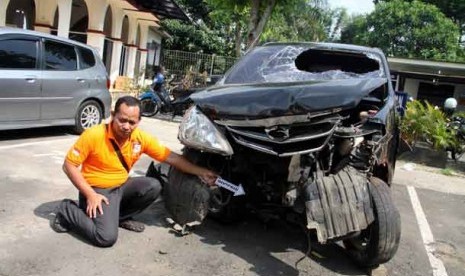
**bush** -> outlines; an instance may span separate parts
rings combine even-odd
[[[419,141],[426,142],[432,146],[436,150],[445,150],[452,147],[457,143],[454,133],[449,130],[447,124],[447,119],[444,113],[440,110],[427,102],[416,101],[412,101],[407,103],[405,115],[400,125],[401,134],[402,138],[413,145]]]

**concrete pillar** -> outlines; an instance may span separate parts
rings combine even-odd
[[[141,76],[141,80],[139,81],[144,81],[145,79],[145,73],[147,57],[147,49],[139,49],[140,53],[139,70],[139,72],[142,72]]]
[[[34,26],[34,30],[37,31],[50,34],[51,33],[51,29],[52,27],[48,25],[44,25],[36,23]]]
[[[46,33],[50,33],[52,28],[55,13],[57,9],[57,0],[35,0],[35,11],[36,13],[34,25],[34,30]]]
[[[106,0],[101,0],[97,1],[93,0],[85,0],[85,1],[87,5],[89,18],[88,29],[96,31],[103,31],[104,24],[105,20],[106,11],[107,11],[108,4]]]
[[[88,30],[87,35],[87,44],[92,46],[98,50],[100,57],[102,57],[103,53],[104,42],[105,36],[102,32],[92,30]]]
[[[70,25],[72,6],[72,0],[58,0],[59,15],[58,26],[58,31],[57,35],[63,37],[68,38],[69,36]]]
[[[138,26],[137,17],[136,19],[133,15],[129,15],[128,18],[129,25],[128,32],[128,39],[127,43],[131,45],[135,45],[136,43],[137,32]]]
[[[142,72],[140,81],[144,81],[145,77],[145,72],[148,51],[147,50],[148,35],[149,29],[149,24],[140,23],[140,32],[139,49],[140,53],[139,68],[138,67],[139,72]]]
[[[115,83],[114,82],[119,75],[119,70],[121,63],[121,56],[123,43],[119,40],[113,42],[112,53],[111,61],[110,76],[111,83]]]
[[[8,5],[10,1],[11,0],[1,0],[0,3],[0,26],[5,26],[6,24],[6,14]]]
[[[125,14],[123,9],[114,5],[111,6],[112,10],[112,28],[111,37],[120,39],[121,37],[123,21]]]
[[[133,78],[134,76],[136,55],[137,51],[137,46],[133,45],[128,45],[128,52],[127,67],[126,76]]]

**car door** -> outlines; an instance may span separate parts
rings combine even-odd
[[[5,34],[0,37],[0,122],[3,122],[0,127],[18,123],[22,121],[38,120],[40,117],[40,102],[41,72],[39,69],[39,39],[33,36],[21,35]]]
[[[86,97],[89,92],[89,83],[88,78],[82,70],[78,70],[76,49],[74,45],[48,39],[44,39],[43,44],[44,62],[42,84],[42,96],[41,119],[45,120],[68,119],[72,119],[75,117],[78,105],[81,100]]]

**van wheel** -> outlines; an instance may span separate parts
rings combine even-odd
[[[345,247],[349,253],[361,267],[375,267],[390,260],[397,251],[400,239],[401,231],[401,226],[400,215],[392,200],[389,186],[379,178],[373,177],[370,180],[370,190],[375,216],[375,220],[366,229],[362,230],[359,236],[343,240]]]
[[[100,106],[97,102],[93,100],[89,100],[81,104],[75,117],[75,124],[74,131],[78,134],[82,133],[84,130],[96,125],[100,124],[102,120],[102,111]]]

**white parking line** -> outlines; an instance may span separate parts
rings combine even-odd
[[[76,139],[76,136],[73,136],[71,135],[66,138],[53,140],[49,140],[43,141],[33,142],[18,144],[8,145],[0,146],[0,150],[2,150],[16,148],[30,146],[42,144],[53,143],[61,141],[69,140],[72,138]]]
[[[431,230],[421,205],[414,187],[410,186],[407,187],[414,211],[423,241],[433,272],[433,276],[446,276],[448,275],[444,266],[443,262],[434,255],[435,250],[434,245],[434,238]]]

